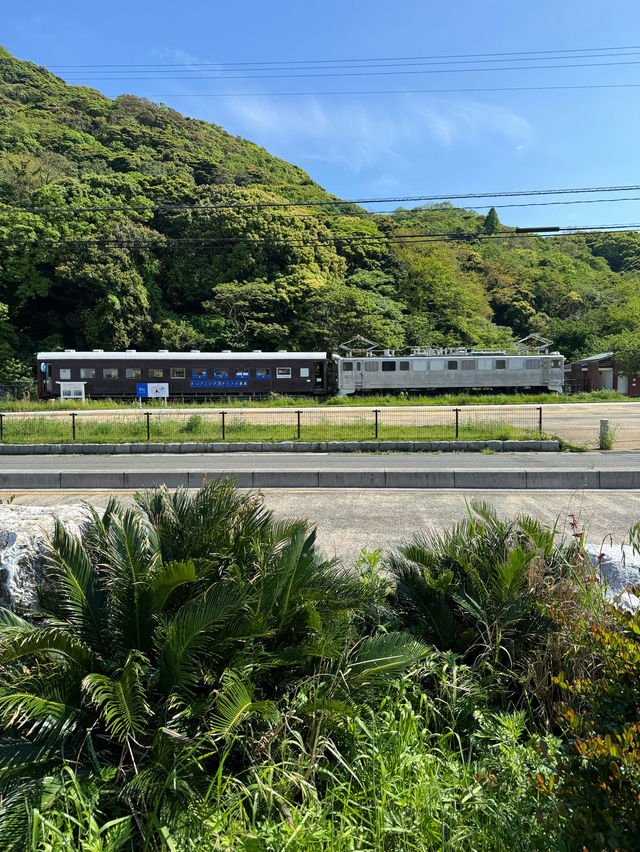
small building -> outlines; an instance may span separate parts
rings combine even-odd
[[[618,372],[615,362],[615,354],[611,352],[604,352],[568,364],[565,368],[565,386],[567,391],[571,392],[604,390],[614,390],[632,397],[640,396],[640,375],[633,375],[629,377]]]

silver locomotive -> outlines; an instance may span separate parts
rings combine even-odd
[[[433,391],[446,392],[475,389],[503,391],[536,390],[562,393],[564,377],[564,357],[557,352],[547,352],[550,342],[533,335],[519,342],[519,350],[514,355],[503,350],[475,350],[458,347],[445,349],[413,348],[409,355],[398,355],[392,350],[375,350],[375,344],[362,338],[343,345],[344,354],[332,356],[335,366],[335,377],[339,396],[360,393],[387,393]]]

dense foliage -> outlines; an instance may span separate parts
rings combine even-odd
[[[446,204],[383,215],[370,214],[355,205],[316,206],[333,199],[298,168],[217,127],[128,94],[112,100],[89,88],[69,86],[45,69],[18,60],[0,48],[0,381],[16,381],[30,372],[34,351],[59,348],[329,348],[359,332],[386,346],[456,344],[502,345],[533,330],[551,337],[568,357],[610,347],[623,335],[627,342],[640,332],[640,300],[637,289],[640,260],[640,235],[633,233],[581,235],[550,238],[518,237],[491,211],[485,216]],[[424,242],[428,234],[471,235],[461,242]]]
[[[506,852],[510,850],[633,852],[639,841],[638,691],[640,683],[640,616],[620,612],[603,598],[597,570],[585,558],[580,530],[566,541],[526,516],[505,522],[484,504],[471,504],[468,521],[439,538],[421,534],[380,565],[380,552],[364,553],[353,571],[342,568],[318,554],[313,533],[303,521],[277,523],[256,495],[236,492],[229,483],[216,483],[191,494],[161,489],[138,496],[132,510],[111,501],[103,513],[92,512],[81,540],[58,524],[52,542],[48,586],[40,591],[40,611],[18,614],[0,609],[0,845],[7,850],[131,852],[142,849],[343,852],[414,849],[423,852]]]

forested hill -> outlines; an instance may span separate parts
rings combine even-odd
[[[112,100],[87,87],[72,87],[43,68],[16,59],[0,47],[0,381],[27,374],[38,349],[77,348],[195,348],[330,349],[358,332],[390,347],[431,344],[505,345],[532,330],[550,336],[567,356],[589,353],[640,333],[640,236],[636,233],[518,239],[491,217],[445,205],[376,216],[348,203],[321,206],[318,202],[336,201],[300,169],[215,126],[128,94]],[[473,237],[449,242],[420,240],[430,234]],[[511,235],[500,242],[486,237],[500,230]]]

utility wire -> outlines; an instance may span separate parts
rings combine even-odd
[[[242,65],[280,65],[297,64],[304,61],[323,64],[341,62],[369,61],[373,62],[384,61],[403,61],[435,59],[459,59],[493,57],[507,57],[531,55],[548,55],[560,53],[598,53],[603,51],[640,50],[640,45],[626,45],[620,46],[549,49],[530,51],[517,51],[486,53],[432,55],[430,56],[349,58],[345,59],[285,60],[272,60],[224,62],[218,63],[229,66]],[[180,67],[186,65],[209,65],[214,63],[172,63],[108,64],[52,65],[46,66],[52,68],[121,67]],[[0,62],[9,62],[14,61],[5,57]]]
[[[428,94],[477,93],[578,90],[640,88],[640,83],[614,83],[612,84],[559,84],[535,86],[478,87],[458,88],[374,90],[290,91],[278,92],[203,92],[152,94],[148,96],[148,100],[159,101],[172,98],[192,98],[203,97],[222,98],[253,97],[305,97],[347,95],[385,95]],[[89,85],[79,86],[79,88],[91,88]]]
[[[328,207],[344,205],[441,201],[525,197],[574,194],[640,191],[640,185],[620,185],[616,186],[583,187],[553,189],[506,191],[477,193],[366,198],[347,200],[336,199],[320,201],[313,200],[296,202],[233,202],[209,205],[203,204],[168,204],[88,206],[12,206],[0,207],[0,213],[31,212],[109,212],[130,210],[143,211],[157,210],[163,212],[169,212],[177,210],[207,210],[253,208]],[[631,198],[619,200],[636,200]],[[602,203],[606,203],[606,199],[602,199]]]
[[[601,63],[574,63],[558,65],[522,66],[511,66],[499,67],[431,69],[389,71],[324,72],[313,74],[309,73],[261,74],[232,75],[223,77],[217,76],[193,76],[188,79],[218,80],[287,79],[340,77],[365,77],[412,75],[514,71],[525,70],[540,70],[576,68],[605,67],[635,65],[640,64],[640,60],[625,60]],[[91,80],[104,81],[141,80],[149,81],[158,80],[184,80],[184,77],[142,77],[121,76],[117,77],[92,77]],[[75,81],[85,78],[84,76],[76,78],[72,77],[66,78]]]

